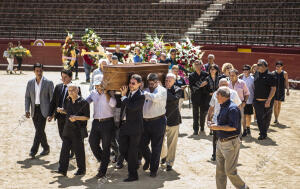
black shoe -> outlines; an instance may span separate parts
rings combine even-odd
[[[86,171],[81,170],[77,170],[77,172],[73,174],[76,175],[85,175]]]
[[[72,150],[69,157],[70,159],[74,157],[74,152]]]
[[[66,174],[68,173],[60,170],[56,170],[58,171],[54,171],[54,172],[62,175],[64,176],[68,175]]]
[[[266,136],[264,136],[260,135],[258,138],[258,140],[262,140],[266,139]]]
[[[146,160],[143,166],[143,169],[144,171],[149,169],[150,165],[150,161]]]
[[[138,177],[127,177],[129,178],[122,180],[125,182],[130,182],[138,180]]]
[[[193,135],[198,135],[198,131],[194,131]]]
[[[112,163],[116,163],[118,158],[119,157],[115,156],[112,161]]]
[[[248,131],[244,130],[242,136],[242,137],[246,137],[247,136],[247,132]]]
[[[247,127],[247,131],[246,129],[247,135],[251,135],[250,127]]]
[[[29,156],[31,156],[31,158],[35,158],[36,153],[31,152],[30,151]]]
[[[153,178],[157,176],[157,173],[155,172],[150,172],[150,177],[154,177]]]
[[[276,120],[275,119],[274,124],[277,124],[278,122],[278,120]]]
[[[161,160],[161,164],[165,164],[166,162],[166,158],[162,158]]]
[[[101,178],[105,177],[106,175],[107,174],[103,173],[101,171],[99,172],[98,173],[96,176],[98,179]]]
[[[117,163],[116,165],[116,169],[122,169],[124,165],[122,164],[124,163]]]
[[[43,150],[40,154],[42,156],[48,155],[50,152],[50,150],[48,148],[47,150]]]
[[[212,154],[211,161],[216,161],[216,157],[217,156],[213,155]]]
[[[171,171],[172,170],[172,166],[168,165],[167,166],[166,171]]]

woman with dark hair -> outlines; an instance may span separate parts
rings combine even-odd
[[[280,115],[281,105],[283,101],[284,103],[285,97],[285,92],[287,96],[289,96],[289,89],[288,76],[287,72],[283,70],[283,64],[280,60],[275,63],[276,69],[273,73],[274,74],[277,81],[276,91],[275,95],[274,108],[274,113],[275,119],[274,123],[276,124],[280,123],[278,121],[279,113]],[[285,91],[285,89],[287,89],[286,92]]]
[[[209,94],[207,101],[208,102],[210,102],[212,96],[214,92],[218,89],[219,85],[219,81],[221,78],[219,76],[219,70],[217,65],[216,64],[212,64],[209,68],[208,70],[209,74],[206,79],[204,83],[203,84],[208,92]],[[213,135],[213,133],[211,130],[210,135]]]

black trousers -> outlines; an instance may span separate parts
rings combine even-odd
[[[217,141],[218,139],[216,135],[216,131],[213,131],[213,154],[212,154],[215,158],[216,156],[216,149]]]
[[[110,161],[110,152],[111,142],[114,134],[115,128],[113,119],[105,121],[99,123],[99,120],[93,120],[92,127],[89,138],[89,143],[92,151],[94,155],[98,161],[99,163],[101,160],[101,165],[99,171],[102,173],[106,174],[107,168]],[[100,146],[100,141],[102,141],[102,149]]]
[[[256,114],[257,122],[259,129],[260,133],[258,134],[265,137],[267,136],[267,132],[271,121],[273,106],[274,101],[272,100],[269,108],[265,108],[265,101],[255,101],[254,100],[253,105],[255,109]]]
[[[138,177],[138,175],[137,170],[139,166],[138,163],[138,153],[141,136],[142,135],[120,135],[120,145],[119,147],[120,151],[120,155],[121,157],[125,157],[128,163],[128,169],[129,177]]]
[[[119,151],[119,133],[120,129],[119,128],[115,128],[114,132],[113,133],[111,145],[111,148],[113,152],[115,157],[119,157],[120,152]]]
[[[192,103],[193,109],[193,128],[195,132],[198,132],[199,130],[199,117],[200,119],[200,124],[201,130],[204,130],[205,120],[207,113],[208,109],[206,104],[202,103],[194,103],[194,102]]]
[[[78,77],[78,60],[76,60],[74,65],[75,77]]]
[[[36,154],[38,152],[39,144],[40,146],[40,143],[44,150],[48,150],[49,148],[49,146],[47,142],[47,139],[45,131],[46,119],[42,114],[39,106],[36,106],[35,109],[33,120],[34,125],[36,132],[35,130],[35,135],[33,144],[31,150],[32,153]]]
[[[71,149],[73,149],[75,154],[77,166],[79,171],[86,171],[85,157],[84,140],[84,139],[77,136],[63,136],[63,141],[61,150],[60,154],[59,165],[59,171],[66,172],[67,172],[69,164],[69,158]]]
[[[166,118],[164,117],[159,119],[151,121],[144,121],[144,132],[143,132],[140,144],[140,150],[145,160],[150,162],[150,171],[153,172],[157,172],[159,165],[160,156],[162,148],[163,140],[166,128]],[[149,145],[151,141],[151,147],[152,153],[150,150]]]
[[[16,57],[16,59],[18,63],[17,69],[20,70],[21,70],[22,62],[23,58],[21,57]]]
[[[64,128],[66,121],[66,116],[61,114],[58,114],[57,117],[57,122],[59,134],[60,137],[63,141],[63,136],[62,136]]]

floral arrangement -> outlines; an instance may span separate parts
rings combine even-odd
[[[201,51],[200,46],[194,46],[190,39],[187,37],[185,41],[186,42],[179,43],[181,42],[176,42],[175,47],[176,45],[177,53],[176,58],[179,65],[186,69],[188,71],[193,72],[194,70],[193,65],[194,61],[198,60],[202,60],[201,59],[203,55],[205,53]]]
[[[21,46],[17,46],[17,47],[12,48],[7,52],[10,54],[17,57],[23,57],[21,58],[28,57],[32,57],[31,52],[27,49]]]
[[[63,46],[62,47],[62,52],[64,56],[70,56],[71,51],[76,49],[78,45],[77,44],[77,43],[73,41],[73,37],[74,33],[72,33],[72,34],[68,32],[68,34],[65,40],[65,42]]]
[[[78,46],[76,42],[73,41],[73,37],[74,33],[69,33],[68,31],[68,34],[65,40],[65,42],[63,46],[62,47],[62,60],[64,69],[70,69],[74,66],[76,59],[76,53],[75,51],[77,47]]]
[[[147,43],[145,48],[144,59],[148,61],[149,62],[151,58],[155,58],[159,60],[160,56],[160,55],[162,52],[166,52],[165,45],[162,39],[163,37],[163,35],[159,37],[158,37],[156,33],[155,34],[152,38],[152,36],[148,34],[146,34],[146,39]]]
[[[84,50],[83,48],[81,53],[83,57],[86,62],[90,62],[93,66],[97,64],[95,63],[102,58],[104,57],[97,53],[93,53],[93,52],[97,52],[104,51],[103,47],[101,46],[101,42],[102,40],[92,29],[88,28],[85,29],[85,33],[82,37],[82,42],[85,46]]]
[[[93,51],[97,50],[97,46],[98,48],[101,44],[102,39],[91,29],[87,28],[86,27],[84,36],[82,36],[82,43],[87,47],[89,51]]]

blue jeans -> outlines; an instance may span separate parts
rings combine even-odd
[[[86,76],[86,81],[90,81],[90,74],[93,67],[84,62],[83,65],[84,65],[84,69]]]

